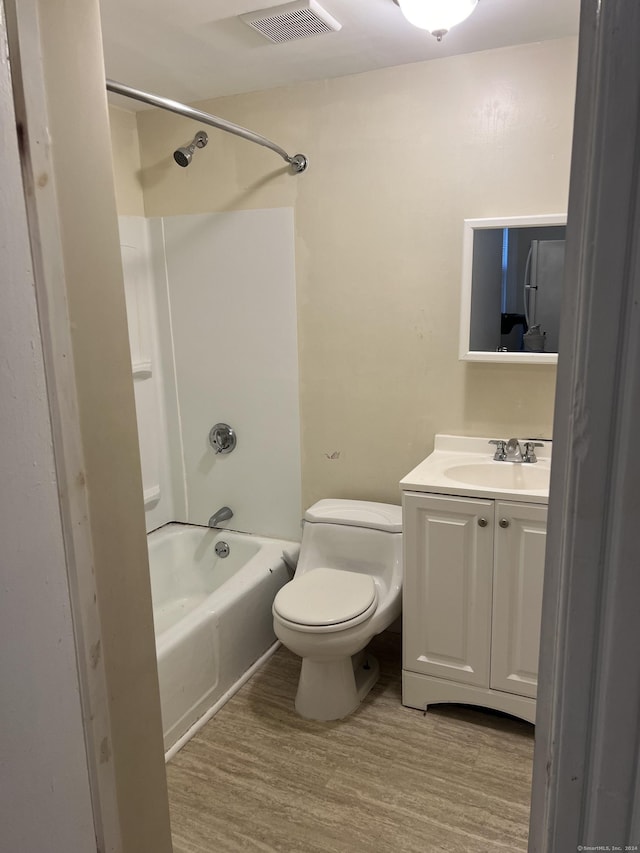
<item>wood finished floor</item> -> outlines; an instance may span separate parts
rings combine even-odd
[[[386,633],[375,639],[372,648],[381,665],[381,678],[357,712],[343,722],[317,723],[300,719],[293,710],[300,660],[282,647],[236,695],[167,765],[170,804],[175,853],[412,853],[488,853],[492,851],[526,851],[534,727],[514,719],[461,706],[436,706],[426,714],[401,706],[401,663],[400,636]]]

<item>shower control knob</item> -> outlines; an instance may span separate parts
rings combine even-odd
[[[237,440],[235,432],[228,424],[222,423],[218,423],[212,427],[209,433],[209,442],[211,446],[217,454],[226,454],[231,453],[236,446]]]
[[[503,518],[499,520],[499,526],[504,529],[508,528],[510,525],[509,519]]]

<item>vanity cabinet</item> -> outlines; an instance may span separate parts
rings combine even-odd
[[[494,546],[492,627],[490,688],[532,698],[536,698],[546,538],[547,506],[496,501],[496,520]]]
[[[493,707],[534,722],[545,549],[547,507],[541,504],[404,491],[403,496],[404,596],[403,637],[403,704],[424,709],[431,703],[458,702]]]

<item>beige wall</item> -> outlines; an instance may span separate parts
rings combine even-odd
[[[111,135],[115,187],[117,208],[119,215],[138,216],[144,216],[144,200],[140,176],[141,163],[136,116],[135,112],[126,110],[109,104],[109,120]]]
[[[551,436],[555,371],[553,367],[468,364],[457,360],[463,218],[565,212],[567,204],[577,45],[572,38],[390,68],[364,74],[204,102],[198,106],[268,136],[293,153],[302,151],[311,159],[307,173],[293,177],[274,153],[211,128],[208,146],[186,170],[175,168],[171,151],[192,137],[196,124],[158,110],[138,113],[145,206],[147,216],[292,205],[295,209],[303,464],[303,503],[327,496],[399,501],[398,480],[431,450],[434,432],[448,432],[496,436]]]

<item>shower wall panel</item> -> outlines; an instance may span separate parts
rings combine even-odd
[[[177,433],[177,417],[171,353],[170,326],[167,320],[168,300],[163,269],[157,274],[153,267],[150,247],[149,222],[144,217],[122,216],[119,220],[120,238],[139,440],[147,532],[175,519],[184,505],[183,489],[182,456]]]
[[[224,505],[231,506],[235,517],[225,525],[232,529],[288,539],[300,539],[301,495],[297,328],[293,209],[288,208],[171,217],[152,221],[155,269],[164,265],[168,294],[187,501],[185,521],[205,525],[212,513]],[[231,425],[237,433],[237,448],[228,455],[216,454],[207,441],[210,428],[219,421]]]

